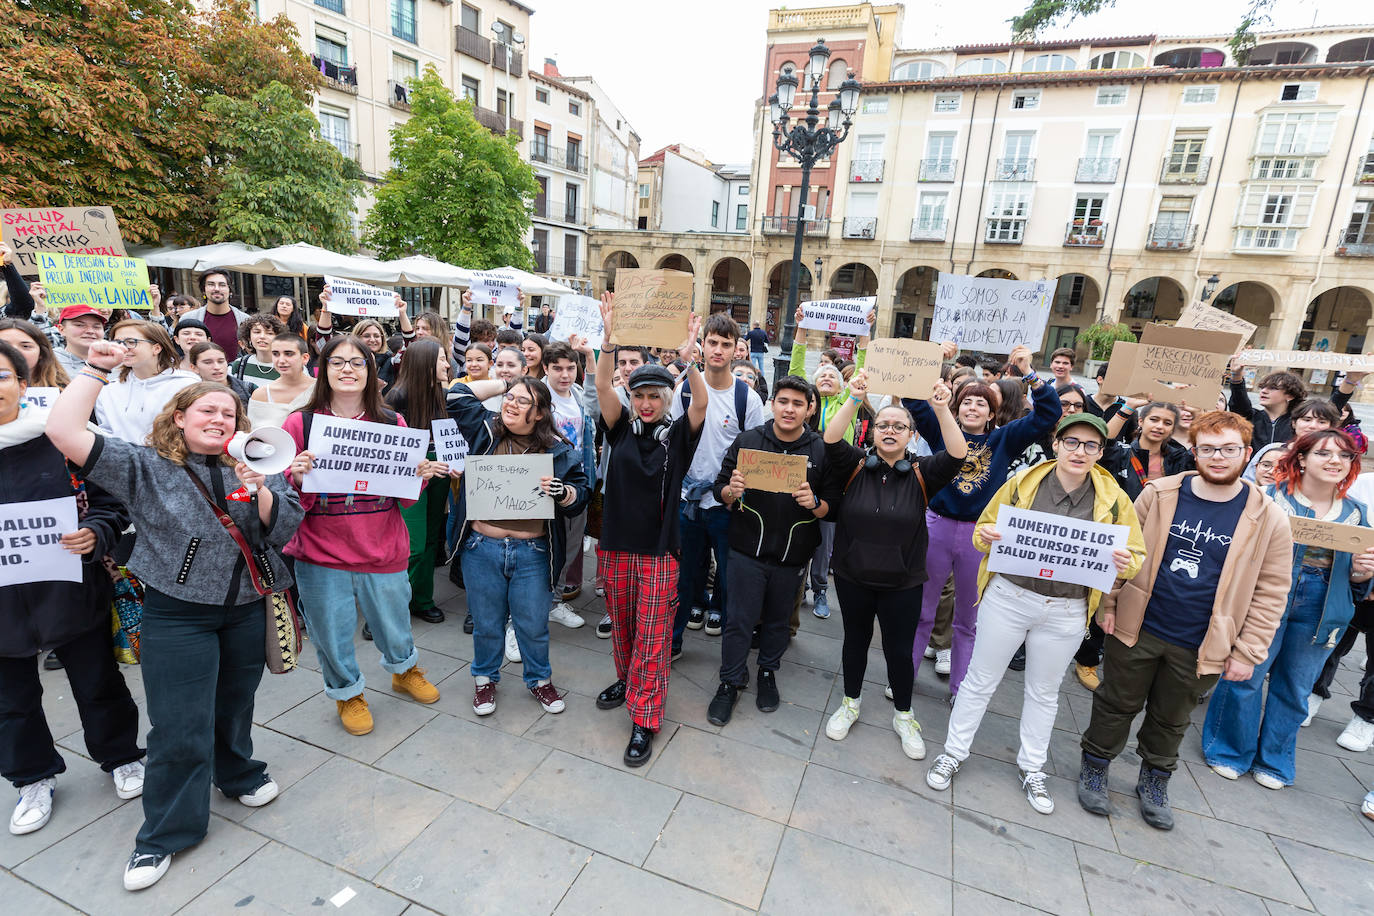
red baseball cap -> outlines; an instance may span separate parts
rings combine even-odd
[[[104,324],[108,321],[107,317],[100,312],[88,305],[82,304],[65,307],[60,313],[59,318],[59,323],[68,320],[74,319],[88,315],[92,315],[100,319]]]

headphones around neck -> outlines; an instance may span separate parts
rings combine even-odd
[[[631,422],[631,430],[634,435],[639,436],[649,435],[658,442],[665,442],[671,428],[671,423],[665,419],[661,419],[650,425],[646,425],[641,418],[635,417]]]
[[[884,462],[876,453],[876,449],[870,449],[867,457],[864,462],[864,466],[865,470],[872,471],[878,469]],[[911,472],[913,465],[907,458],[901,458],[890,467],[899,475],[903,475]]]

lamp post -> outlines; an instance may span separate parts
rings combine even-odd
[[[1201,303],[1205,303],[1211,298],[1220,282],[1219,276],[1214,273],[1208,279],[1205,283],[1200,299]]]
[[[504,49],[505,64],[503,68],[506,74],[505,83],[506,98],[505,113],[505,132],[508,136],[510,131],[511,111],[513,104],[513,96],[511,92],[511,63],[515,45],[523,45],[526,37],[520,32],[508,26],[504,22],[496,21],[491,26],[491,31],[496,35],[498,43],[502,45]]]
[[[851,73],[840,86],[837,96],[826,109],[823,124],[819,98],[821,84],[831,52],[822,39],[809,51],[809,61],[804,77],[811,85],[800,84],[803,91],[810,89],[810,100],[805,119],[790,124],[790,114],[799,84],[797,76],[791,73],[780,74],[776,84],[777,92],[769,98],[774,147],[781,153],[789,155],[800,163],[802,169],[787,299],[781,315],[782,331],[779,356],[775,357],[774,384],[788,372],[796,329],[793,315],[797,307],[800,276],[802,269],[802,245],[805,228],[805,211],[811,170],[816,163],[828,157],[848,135],[857,108],[860,86]]]

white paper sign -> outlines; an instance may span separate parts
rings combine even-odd
[[[473,271],[471,290],[473,305],[486,305],[506,307],[513,311],[518,308],[518,282],[513,276],[491,271]]]
[[[554,500],[543,492],[540,486],[540,477],[553,475],[552,454],[540,454],[493,456],[472,456],[467,459],[465,486],[467,516],[469,520],[553,519],[555,514]]]
[[[312,470],[304,477],[302,491],[311,493],[356,494],[403,499],[416,499],[422,489],[416,466],[426,457],[430,437],[424,431],[386,424],[315,415],[307,448],[316,455]]]
[[[569,341],[573,333],[587,339],[594,350],[602,349],[604,341],[604,328],[598,300],[591,297],[576,295],[565,295],[558,299],[554,320],[548,335],[551,340]]]
[[[67,551],[60,543],[61,536],[77,531],[77,508],[75,496],[43,500],[0,504],[0,586],[42,582],[82,582],[82,557]]]
[[[847,299],[821,300],[802,302],[803,320],[798,327],[854,336],[869,335],[871,329],[866,317],[875,307],[877,297],[860,297]]]
[[[465,461],[469,447],[467,442],[459,430],[456,421],[450,418],[431,421],[437,461],[448,465],[451,471],[462,472],[465,468]]]
[[[329,309],[331,313],[375,317],[396,317],[398,313],[392,291],[347,279],[325,276],[325,283],[330,289]]]
[[[1044,337],[1050,311],[1053,288],[1048,281],[1018,281],[988,278],[940,272],[937,283],[937,293],[929,339],[933,341],[955,341],[961,349],[1008,355],[1019,344],[1035,351],[1039,350]]]
[[[1111,552],[1127,547],[1129,526],[1082,521],[1054,514],[1015,508],[1004,504],[999,506],[996,527],[1003,539],[993,543],[988,562],[988,571],[1084,585],[1105,592],[1109,592],[1118,576]]]
[[[56,402],[60,389],[53,387],[35,387],[31,386],[27,388],[25,397],[27,401],[43,411],[50,410]]]

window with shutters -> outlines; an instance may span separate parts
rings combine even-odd
[[[1255,155],[1326,155],[1329,151],[1338,113],[1334,111],[1283,111],[1266,113],[1257,133]]]
[[[993,191],[990,198],[986,221],[985,241],[995,243],[1006,243],[1019,244],[1023,239],[1031,203],[1031,194],[1030,190],[1008,189]]]
[[[1282,85],[1279,98],[1283,102],[1297,102],[1316,101],[1320,83],[1291,83]]]
[[[1251,184],[1246,187],[1239,206],[1235,247],[1242,250],[1291,250],[1295,248],[1300,229],[1310,224],[1317,188],[1301,185],[1267,184]]]

